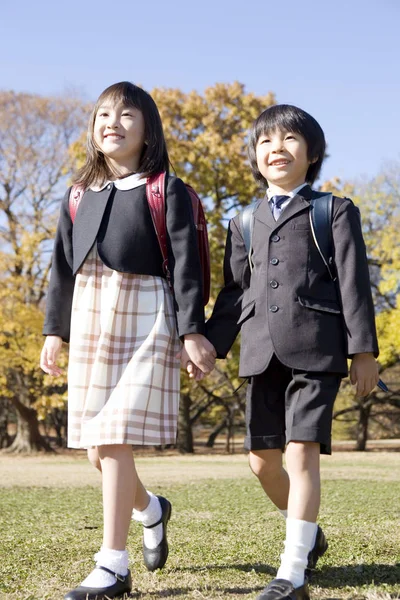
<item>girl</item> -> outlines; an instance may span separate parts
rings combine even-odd
[[[53,255],[44,329],[45,341],[41,355],[41,368],[50,375],[59,375],[62,371],[56,364],[62,341],[69,342],[68,390],[68,447],[88,449],[89,459],[102,473],[104,524],[103,545],[95,557],[96,567],[80,585],[65,596],[66,600],[113,598],[131,591],[131,577],[128,568],[127,536],[131,517],[144,525],[143,554],[148,570],[164,567],[168,553],[166,528],[171,512],[169,500],[146,491],[137,474],[131,446],[175,443],[179,394],[179,370],[180,336],[189,357],[207,373],[214,367],[215,349],[205,338],[201,272],[190,198],[183,182],[174,176],[167,177],[166,214],[170,268],[174,291],[172,296],[162,270],[162,257],[146,197],[146,179],[169,168],[169,159],[158,109],[150,95],[130,82],[113,84],[101,94],[90,117],[87,141],[87,158],[75,181],[85,190],[73,224],[69,213],[69,189],[62,202]]]

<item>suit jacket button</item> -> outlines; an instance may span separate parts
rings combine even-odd
[[[279,263],[279,259],[274,257],[274,259],[273,257],[270,261],[270,263],[273,265],[278,265]]]
[[[273,241],[271,242],[276,242],[280,241],[280,236],[278,235],[273,235],[271,239]]]
[[[269,310],[274,313],[276,313],[279,309],[279,307],[275,305],[271,305]]]
[[[278,288],[279,287],[279,283],[275,280],[271,280],[273,281],[270,281],[270,287],[274,289]]]

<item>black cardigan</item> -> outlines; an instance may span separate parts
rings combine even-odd
[[[64,341],[69,342],[71,313],[75,276],[93,245],[97,243],[100,257],[108,267],[121,272],[159,276],[163,277],[162,258],[146,197],[145,184],[129,190],[119,190],[112,182],[100,191],[89,190],[83,195],[73,226],[69,212],[69,189],[63,198],[54,246],[43,334],[60,336]],[[204,333],[204,312],[201,268],[197,243],[197,233],[194,225],[191,200],[183,181],[169,175],[166,198],[166,215],[169,263],[173,283],[178,331],[180,336],[191,333]]]

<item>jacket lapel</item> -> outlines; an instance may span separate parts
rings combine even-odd
[[[268,200],[266,196],[260,203],[254,213],[254,218],[262,223],[271,229],[275,229],[277,227],[277,223],[274,218],[271,211]]]
[[[84,195],[79,205],[75,221],[73,227],[73,247],[74,251],[73,262],[73,270],[75,274],[85,259],[92,246],[97,236],[104,213],[108,200],[113,189],[107,186],[103,190],[96,192],[89,189]]]
[[[289,204],[281,214],[276,222],[270,208],[267,197],[264,198],[257,208],[254,214],[255,219],[261,222],[272,230],[276,229],[286,222],[299,212],[308,208],[310,204],[309,200],[311,199],[312,193],[311,187],[307,185],[299,191],[301,192],[297,194],[291,199]]]

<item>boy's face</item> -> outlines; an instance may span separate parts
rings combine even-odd
[[[259,137],[256,148],[257,165],[259,170],[263,177],[267,180],[269,188],[277,188],[288,192],[305,182],[308,169],[312,161],[308,160],[307,144],[303,136],[297,133],[277,130],[269,134],[263,134]]]

